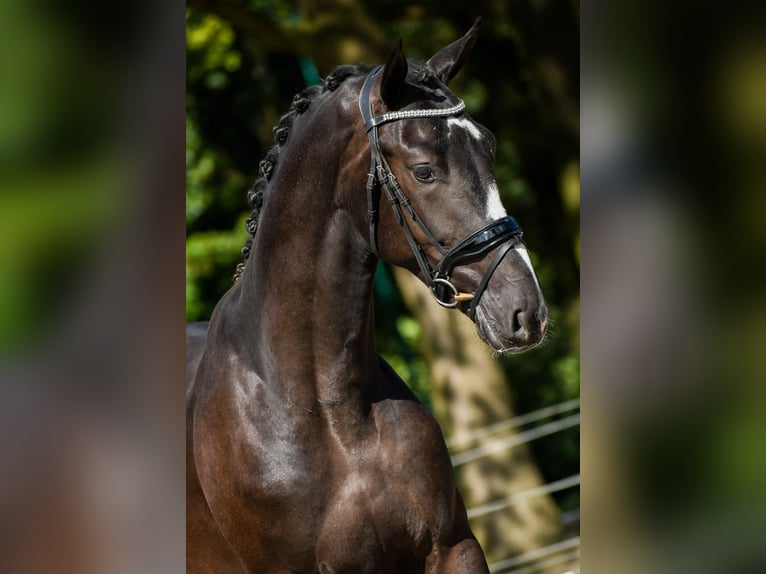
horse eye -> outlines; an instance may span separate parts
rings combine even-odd
[[[416,178],[420,181],[425,182],[431,182],[434,180],[434,176],[433,172],[429,166],[423,165],[419,165],[414,168],[414,174]]]

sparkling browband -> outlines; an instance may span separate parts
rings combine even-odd
[[[465,109],[465,103],[461,100],[455,106],[444,109],[431,109],[409,110],[398,111],[385,113],[375,117],[365,122],[364,126],[367,133],[373,128],[384,123],[403,119],[414,118],[441,117],[456,115]]]

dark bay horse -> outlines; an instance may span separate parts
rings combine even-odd
[[[376,352],[373,319],[373,277],[378,259],[408,269],[426,283],[439,303],[470,315],[482,339],[498,352],[520,352],[542,341],[548,314],[517,223],[503,209],[493,175],[494,135],[467,115],[460,100],[445,86],[463,65],[478,35],[478,20],[463,38],[445,47],[425,63],[405,59],[399,41],[383,67],[341,66],[319,86],[302,91],[274,131],[277,144],[261,165],[262,176],[247,196],[254,211],[236,282],[217,305],[209,324],[190,325],[187,332],[187,571],[195,573],[259,572],[274,573],[488,573],[482,550],[470,530],[439,425]]]

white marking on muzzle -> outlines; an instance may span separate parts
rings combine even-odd
[[[542,294],[541,288],[529,256],[528,251],[525,246],[521,245],[517,245],[514,249],[520,256],[527,265],[532,276],[535,282],[538,293]]]
[[[502,203],[500,198],[499,189],[494,181],[487,186],[486,209],[487,217],[495,221],[508,215]],[[538,293],[542,298],[542,293],[541,288],[529,256],[528,251],[524,245],[519,244],[513,248],[526,264],[534,280]]]

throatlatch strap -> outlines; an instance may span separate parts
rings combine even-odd
[[[377,139],[377,129],[370,133],[366,129],[370,142],[370,166],[367,184],[367,197],[370,243],[371,248],[376,257],[380,257],[377,246],[377,228],[378,218],[379,188],[376,193],[377,172],[379,147]],[[370,95],[375,78],[382,71],[383,67],[378,65],[366,78],[361,91],[358,104],[364,123],[372,116],[373,110]]]

